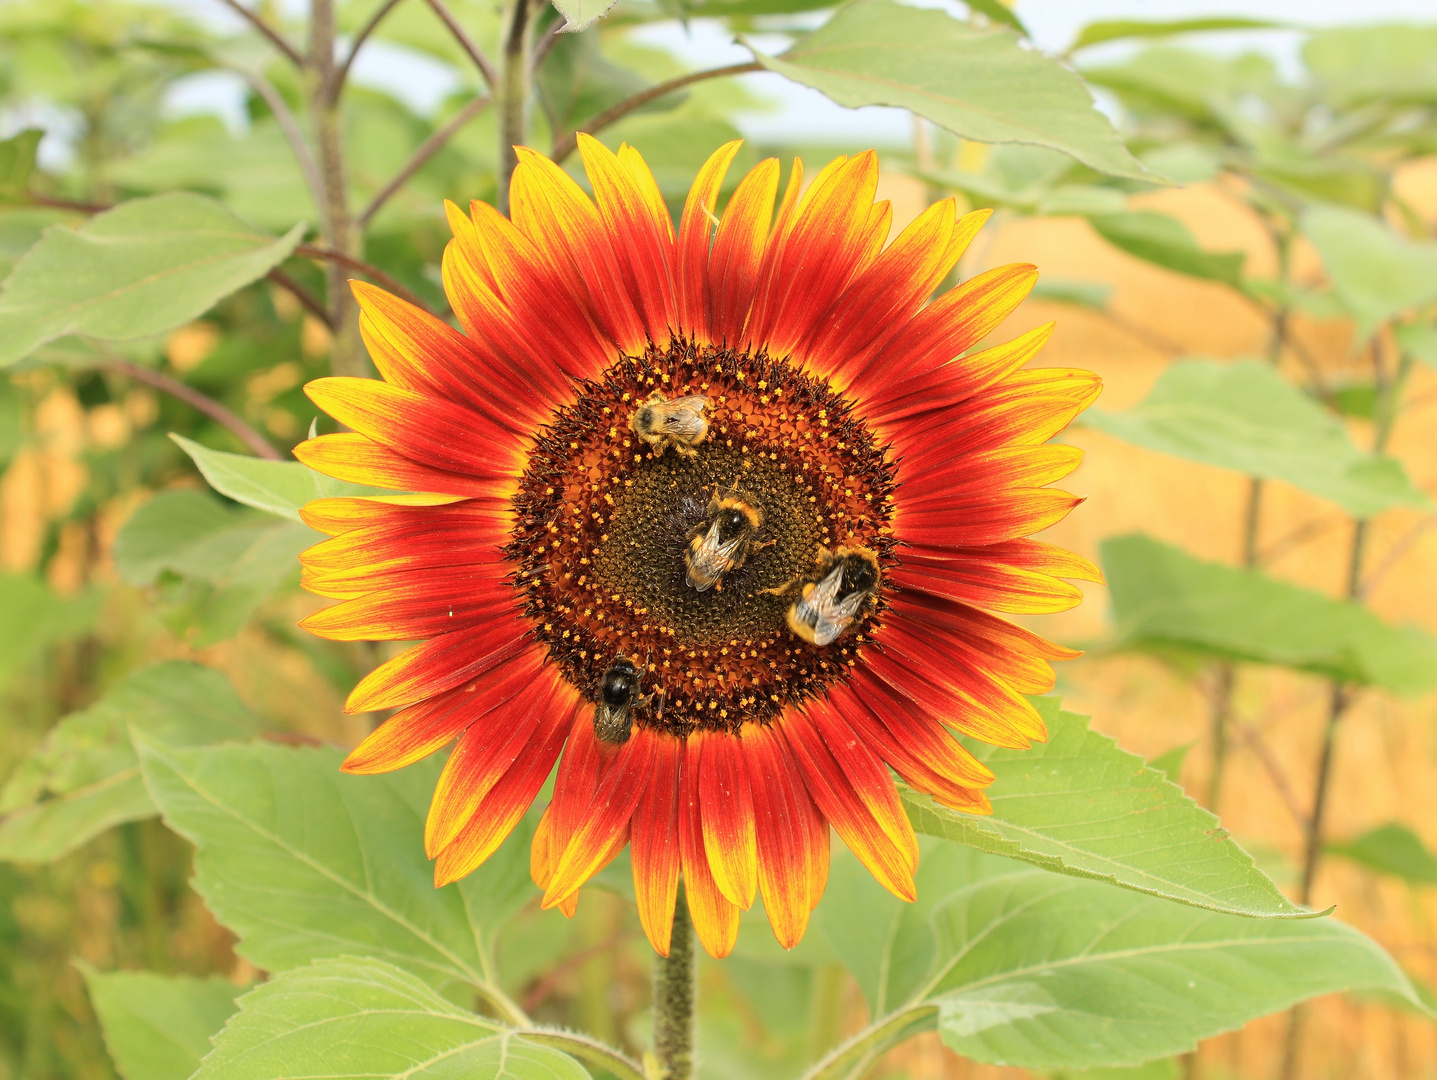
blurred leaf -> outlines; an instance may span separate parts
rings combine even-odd
[[[1007,26],[1024,36],[1029,36],[1029,32],[1012,8],[1002,0],[963,0],[967,7],[972,11],[982,14],[995,23]]]
[[[1326,848],[1329,852],[1342,856],[1377,872],[1398,877],[1414,885],[1437,885],[1437,858],[1411,829],[1399,822],[1388,822],[1346,843],[1329,843]]]
[[[743,137],[727,120],[705,114],[691,106],[663,114],[632,116],[604,130],[600,140],[614,149],[623,141],[640,150],[665,198],[681,204],[697,172],[716,146]],[[758,158],[746,143],[740,149],[728,175],[732,178],[741,177]]]
[[[1203,18],[1151,21],[1126,19],[1118,20],[1101,20],[1090,23],[1083,27],[1067,50],[1069,54],[1083,48],[1111,41],[1136,38],[1157,38],[1189,33],[1229,30],[1262,29],[1286,27],[1286,23],[1241,17],[1212,16]]]
[[[236,1010],[235,999],[244,989],[219,976],[205,979],[125,971],[102,973],[81,963],[90,999],[116,1070],[126,1080],[187,1080],[199,1067],[201,1059],[212,1050],[211,1039]]]
[[[918,901],[907,905],[882,889],[847,852],[835,851],[829,887],[813,919],[858,980],[873,1014],[904,1036],[936,1025],[949,1048],[974,1061],[1043,1070],[1136,1065],[1192,1049],[1197,1041],[1322,993],[1351,989],[1381,989],[1422,1010],[1411,983],[1379,945],[1335,919],[1271,920],[1212,913],[1094,882],[1077,881],[947,845],[925,845],[916,876]],[[873,1046],[857,1046],[825,1076],[849,1075],[843,1068],[893,1041],[876,1039]]]
[[[466,1080],[588,1080],[589,1073],[570,1056],[538,1044],[489,1019],[447,1001],[410,974],[376,959],[327,960],[280,974],[241,997],[238,1011],[215,1039],[215,1048],[195,1075],[195,1080],[255,1080],[299,1076],[315,1080],[372,1080],[379,1077],[462,1077]]]
[[[1242,252],[1208,252],[1201,249],[1185,224],[1169,215],[1147,211],[1126,212],[1092,215],[1089,220],[1102,238],[1129,254],[1181,274],[1238,286],[1245,257]]]
[[[1369,101],[1388,103],[1413,102],[1437,102],[1437,25],[1394,24],[1370,26],[1345,26],[1313,33],[1304,46],[1302,58],[1321,84],[1328,100],[1342,107]]]
[[[1371,420],[1376,414],[1378,394],[1375,384],[1368,382],[1356,382],[1329,388],[1329,396],[1333,409],[1341,415]]]
[[[1255,360],[1241,362],[1186,360],[1169,365],[1144,401],[1116,414],[1095,409],[1083,414],[1087,425],[1144,448],[1266,479],[1280,479],[1340,506],[1355,517],[1366,518],[1398,505],[1426,506],[1429,499],[1413,485],[1399,461],[1362,452],[1354,446],[1341,422],[1277,373],[1271,365]]]
[[[568,21],[564,32],[579,32],[585,30],[604,17],[616,4],[618,0],[554,0],[554,6]]]
[[[707,17],[751,17],[788,14],[818,10],[834,7],[839,0],[703,0],[692,5],[692,14]]]
[[[1158,146],[1139,155],[1141,161],[1147,169],[1183,184],[1202,183],[1212,179],[1222,169],[1222,159],[1212,148],[1193,142],[1178,142]]]
[[[45,134],[44,129],[28,128],[0,142],[0,202],[28,202],[30,179],[35,167],[37,147]]]
[[[1403,349],[1429,366],[1437,368],[1437,327],[1429,323],[1413,323],[1396,327],[1395,332],[1396,338]]]
[[[980,171],[934,170],[917,174],[921,179],[941,187],[948,187],[963,192],[975,206],[1011,206],[1030,212],[1036,211],[1040,203],[1062,187],[1064,179],[1080,168],[1066,155],[1043,147],[1017,144],[1002,144],[989,148]],[[1121,200],[1121,193],[1113,190],[1112,195]]]
[[[167,662],[140,670],[109,691],[97,704],[62,719],[20,765],[0,791],[0,858],[17,861],[50,861],[70,852],[112,825],[153,816],[156,811],[145,789],[128,732],[131,726],[177,745],[192,746],[253,735],[256,724],[223,675],[211,669],[184,662]]]
[[[75,332],[102,339],[127,340],[153,335],[191,321],[226,296],[263,275],[289,255],[305,230],[300,224],[279,240],[250,228],[213,200],[186,193],[174,193],[125,203],[75,228],[54,225],[14,268],[0,290],[0,367],[15,362],[42,343]]]
[[[1333,206],[1312,207],[1301,216],[1301,230],[1319,251],[1335,292],[1358,324],[1358,337],[1364,340],[1385,322],[1407,309],[1437,300],[1437,243],[1413,241],[1401,236],[1377,218],[1349,209]]]
[[[1040,277],[1031,294],[1033,298],[1066,303],[1095,310],[1104,310],[1112,292],[1112,286],[1104,283]]]
[[[1306,200],[1344,204],[1371,214],[1379,212],[1388,195],[1389,182],[1385,173],[1362,161],[1301,156],[1297,154],[1287,154],[1280,156],[1261,156],[1253,167],[1253,175]]]
[[[906,787],[899,789],[915,829],[992,854],[1021,859],[1054,872],[1095,879],[1210,910],[1264,917],[1304,917],[1311,913],[1292,904],[1219,825],[1217,818],[1194,802],[1164,774],[1118,746],[1113,739],[1090,730],[1085,717],[1061,710],[1056,698],[1038,699],[1049,728],[1048,742],[1023,750],[970,746],[998,776],[989,793],[994,810],[990,817],[953,811]]]
[[[46,227],[60,223],[78,222],[85,220],[74,213],[50,208],[0,205],[0,279],[9,274],[14,265],[37,243]]]
[[[1148,1062],[1142,1065],[1127,1067],[1102,1067],[1084,1070],[1068,1070],[1053,1074],[1053,1080],[1181,1080],[1182,1071],[1179,1059],[1174,1057],[1167,1057]]]
[[[636,72],[613,63],[604,56],[597,29],[582,33],[564,33],[559,35],[537,75],[537,86],[552,125],[557,132],[573,131],[584,121],[648,87],[650,83]],[[660,108],[672,108],[682,100],[683,94],[674,94],[655,103]]]
[[[86,633],[93,623],[102,599],[98,592],[90,592],[71,598],[60,597],[38,578],[20,574],[0,574],[0,610],[5,614],[0,620],[0,688],[4,687],[24,665],[53,643]]]
[[[173,432],[170,437],[189,455],[206,479],[215,490],[242,504],[299,522],[299,508],[316,499],[344,495],[393,495],[392,491],[338,481],[318,473],[299,462],[272,461],[254,457],[209,449]]]
[[[1331,290],[1316,292],[1282,280],[1244,277],[1241,286],[1243,292],[1254,298],[1277,307],[1294,309],[1319,320],[1333,320],[1347,318],[1347,310]]]
[[[1166,774],[1170,781],[1175,784],[1179,784],[1179,775],[1184,762],[1195,743],[1189,742],[1175,747],[1149,760],[1148,767]]]
[[[5,468],[14,454],[22,445],[25,435],[25,414],[24,401],[18,389],[8,381],[0,381],[0,471]]]
[[[1102,215],[1122,212],[1126,201],[1125,193],[1114,188],[1083,184],[1063,184],[1046,193],[1039,198],[1034,208],[1039,215]]]
[[[1399,694],[1419,694],[1437,685],[1437,640],[1415,627],[1391,627],[1358,603],[1337,600],[1269,577],[1261,572],[1201,561],[1176,548],[1140,534],[1106,539],[1101,546],[1101,558],[1112,601],[1115,621],[1113,648],[1138,651],[1176,649],[1234,660],[1283,666],[1347,682],[1380,687]]]
[[[1174,114],[1230,134],[1235,124],[1240,130],[1249,117],[1234,105],[1243,99],[1275,97],[1279,86],[1271,58],[1248,53],[1231,58],[1166,46],[1149,47],[1124,62],[1082,70],[1084,78],[1117,94],[1124,104],[1140,114],[1149,113],[1161,117]]]
[[[495,934],[533,893],[528,874],[530,824],[521,824],[495,855],[462,881],[436,890],[423,843],[423,825],[441,762],[435,759],[383,776],[352,776],[338,771],[344,753],[334,749],[295,749],[260,743],[191,751],[140,738],[140,754],[146,781],[168,826],[196,845],[193,884],[217,920],[241,938],[235,950],[265,970],[280,971],[323,958],[361,954],[394,962],[439,987],[456,982],[484,986]]]
[[[1101,172],[1147,181],[1157,181],[1133,159],[1076,74],[1035,51],[1021,47],[1015,34],[1005,27],[975,28],[934,10],[921,10],[883,0],[857,0],[839,9],[825,25],[796,41],[780,58],[754,54],[765,67],[818,90],[844,106],[887,105],[906,108],[963,137],[989,143],[1014,142],[1048,147],[1062,152]]]

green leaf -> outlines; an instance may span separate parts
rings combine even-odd
[[[0,860],[49,861],[74,850],[99,833],[119,823],[151,817],[156,812],[141,778],[138,762],[128,732],[131,727],[178,745],[198,745],[253,735],[256,723],[221,673],[186,662],[166,662],[136,672],[87,709],[61,719],[0,790]]]
[[[1437,858],[1411,829],[1397,822],[1388,822],[1348,842],[1327,844],[1327,850],[1380,873],[1395,876],[1416,885],[1437,885]]]
[[[1261,572],[1202,561],[1174,547],[1140,534],[1106,539],[1101,546],[1101,558],[1111,597],[1115,622],[1113,648],[1163,652],[1175,649],[1220,658],[1282,666],[1356,684],[1377,686],[1399,694],[1419,694],[1437,685],[1437,640],[1415,627],[1390,627],[1358,603],[1338,600],[1271,578]]]
[[[1301,230],[1319,251],[1336,294],[1358,324],[1359,337],[1364,340],[1382,324],[1410,308],[1437,300],[1437,243],[1412,241],[1397,234],[1379,218],[1337,206],[1316,206],[1301,215]]]
[[[210,198],[187,193],[175,193],[127,202],[76,227],[53,226],[11,272],[0,290],[0,367],[15,362],[46,341],[76,333],[105,340],[131,340],[160,333],[196,318],[225,296],[260,277],[289,256],[306,228],[298,224],[279,240],[255,230]]]
[[[27,128],[0,142],[0,202],[23,202],[28,199],[30,179],[35,167],[37,147],[45,134],[43,129]]]
[[[242,504],[295,521],[300,521],[299,508],[318,498],[347,495],[395,494],[391,491],[335,480],[318,473],[299,462],[274,461],[210,449],[172,432],[170,437],[189,455],[206,479],[215,490]]]
[[[537,75],[536,84],[545,106],[545,114],[557,131],[571,131],[590,118],[652,84],[636,72],[607,60],[601,49],[599,31],[594,29],[583,33],[564,33],[558,36]],[[659,99],[650,108],[672,108],[683,99],[682,93]]]
[[[320,958],[362,954],[393,962],[437,986],[458,982],[484,988],[490,981],[492,943],[499,929],[533,893],[528,878],[528,826],[521,826],[497,853],[463,881],[435,890],[423,846],[423,824],[441,762],[433,760],[383,776],[354,776],[340,773],[341,751],[256,744],[185,750],[140,738],[140,755],[147,785],[167,825],[196,844],[194,885],[217,920],[240,936],[237,951],[267,971],[286,970]]]
[[[1303,48],[1303,59],[1323,89],[1328,100],[1343,107],[1373,101],[1388,103],[1437,101],[1437,25],[1399,25],[1349,26],[1314,33]]]
[[[313,1080],[370,1080],[380,1077],[464,1078],[468,1080],[587,1080],[589,1073],[572,1058],[445,1000],[411,974],[374,959],[329,960],[280,974],[240,998],[238,1011],[215,1040],[215,1048],[195,1075],[195,1080],[250,1080],[298,1076]]]
[[[0,574],[0,610],[6,614],[0,621],[0,688],[4,687],[22,668],[51,644],[78,636],[89,630],[97,614],[102,596],[96,591],[72,598],[61,597],[36,577],[19,574]]]
[[[1126,19],[1094,21],[1083,27],[1066,52],[1070,54],[1080,49],[1111,41],[1138,38],[1160,38],[1189,33],[1234,30],[1277,28],[1288,24],[1274,21],[1241,17],[1214,16],[1202,18],[1152,21]]]
[[[566,19],[565,32],[579,32],[585,30],[604,17],[616,4],[618,0],[554,0],[554,6]]]
[[[1132,408],[1114,413],[1090,409],[1083,423],[1141,447],[1261,478],[1282,480],[1339,506],[1355,517],[1368,518],[1398,505],[1428,506],[1428,498],[1410,482],[1399,460],[1358,451],[1341,422],[1262,361],[1224,361],[1184,360],[1167,367],[1146,399]]]
[[[24,401],[18,389],[10,382],[0,380],[0,470],[3,470],[23,442],[25,434],[25,414]]]
[[[1055,698],[1038,699],[1049,726],[1049,740],[1026,751],[972,746],[998,777],[989,792],[994,811],[989,817],[953,811],[908,788],[899,789],[915,830],[993,854],[1021,859],[1055,872],[1095,879],[1202,908],[1250,916],[1300,918],[1312,913],[1293,905],[1219,825],[1217,818],[1196,804],[1160,770],[1145,765],[1142,759],[1121,749],[1112,738],[1089,730],[1086,717],[1061,711]]]
[[[1185,224],[1169,215],[1148,211],[1091,215],[1089,219],[1095,230],[1107,241],[1130,255],[1184,275],[1221,282],[1234,287],[1239,286],[1245,254],[1238,252],[1208,252],[1201,249]]]
[[[1252,169],[1254,175],[1305,200],[1344,204],[1371,214],[1379,212],[1388,195],[1389,180],[1384,172],[1362,161],[1308,156],[1295,153],[1260,157]]]
[[[1181,1080],[1182,1072],[1179,1058],[1162,1058],[1136,1066],[1101,1067],[1082,1070],[1068,1070],[1053,1074],[1053,1080]]]
[[[1107,120],[1095,109],[1090,95],[1077,75],[1035,51],[1021,47],[1013,31],[1005,27],[976,28],[934,10],[922,10],[884,0],[857,0],[839,9],[825,25],[798,40],[781,57],[754,54],[765,67],[818,90],[844,106],[886,105],[906,108],[963,137],[986,143],[1022,143],[1056,149],[1101,172],[1152,182],[1158,181],[1135,161]]]
[[[1093,310],[1105,310],[1113,288],[1110,284],[1066,279],[1040,277],[1031,294],[1032,298],[1071,304]]]
[[[244,989],[218,976],[205,979],[123,971],[101,973],[81,962],[91,1003],[97,1015],[109,1054],[123,1080],[188,1080],[200,1066],[201,1059],[212,1050],[211,1039],[236,1010],[235,999]]]
[[[39,240],[46,227],[60,223],[84,220],[72,212],[42,207],[0,205],[0,280],[10,272],[13,267]]]
[[[1437,369],[1437,326],[1420,322],[1400,326],[1395,329],[1395,335],[1402,349],[1429,366]]]
[[[925,844],[916,877],[918,901],[908,905],[884,892],[846,853],[836,852],[829,888],[813,919],[860,983],[878,1027],[889,1026],[905,1034],[936,1023],[946,1045],[974,1061],[1043,1070],[1132,1066],[1181,1053],[1203,1039],[1318,994],[1354,989],[1384,990],[1421,1010],[1413,986],[1376,943],[1335,919],[1266,920],[1209,912],[1098,883],[1061,877],[948,845]],[[861,1036],[821,1077],[840,1077],[867,1049]]]
[[[1193,741],[1176,746],[1160,755],[1148,760],[1148,768],[1165,773],[1169,780],[1175,784],[1179,784],[1179,774],[1187,756],[1195,744]]]
[[[995,23],[1007,26],[1024,36],[1029,36],[1029,32],[1010,6],[1002,0],[964,0],[967,7],[972,11],[982,14]]]

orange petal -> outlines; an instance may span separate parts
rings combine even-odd
[[[561,857],[584,818],[597,790],[603,766],[599,744],[594,735],[592,705],[587,705],[574,720],[556,780],[553,797],[544,817],[544,851],[540,850],[540,836],[536,835],[531,862],[531,874],[538,887],[547,889]]]
[[[780,169],[777,159],[769,158],[758,164],[742,180],[731,197],[714,235],[713,246],[708,258],[708,293],[711,317],[710,326],[712,339],[717,342],[739,342],[752,303],[777,191]]]
[[[670,735],[657,735],[653,773],[644,784],[631,824],[631,850],[634,887],[640,921],[653,948],[661,955],[668,956],[681,866],[678,830],[679,780],[684,748],[682,741]]]
[[[757,862],[753,798],[741,739],[725,733],[708,732],[691,734],[690,741],[702,740],[703,748],[698,783],[703,835],[709,863],[717,886],[729,901],[746,910],[752,905],[757,889]]]
[[[505,563],[485,566],[474,565],[409,574],[413,584],[404,588],[389,588],[340,603],[306,616],[299,624],[318,636],[336,640],[418,640],[498,619],[517,619],[514,591],[502,571]]]
[[[715,151],[700,170],[687,197],[681,220],[677,248],[678,316],[680,329],[698,343],[709,343],[709,261],[714,232],[714,210],[724,177],[741,145],[741,140],[732,140]]]
[[[803,936],[814,901],[809,895],[817,873],[812,864],[819,854],[814,848],[811,818],[815,813],[809,795],[782,739],[766,727],[750,724],[744,726],[743,745],[752,780],[755,809],[759,882],[765,910],[778,942],[787,950],[795,946]]]
[[[414,646],[371,671],[351,690],[343,710],[351,714],[405,706],[424,698],[462,686],[470,694],[482,692],[480,680],[496,670],[513,664],[520,656],[533,651],[533,644],[517,621],[499,620],[460,631],[443,634]]]
[[[685,753],[680,779],[679,836],[682,873],[686,896],[698,939],[708,954],[718,959],[727,956],[735,946],[739,924],[739,908],[726,898],[715,883],[703,836],[698,778],[703,747],[702,740],[690,736],[685,745]]]
[[[401,490],[435,492],[462,497],[495,497],[507,499],[517,486],[511,478],[484,478],[456,473],[423,465],[358,433],[346,432],[319,436],[294,447],[294,457],[314,470],[337,479],[356,483]]]

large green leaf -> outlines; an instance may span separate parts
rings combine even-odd
[[[1354,446],[1342,423],[1277,373],[1271,365],[1258,361],[1226,362],[1186,359],[1167,368],[1144,401],[1117,414],[1094,409],[1084,414],[1083,423],[1145,448],[1267,479],[1278,479],[1336,503],[1354,517],[1366,518],[1398,505],[1428,506],[1428,498],[1412,484],[1398,460],[1361,452]]]
[[[30,179],[34,170],[38,146],[45,134],[43,129],[27,128],[6,139],[0,141],[0,202],[25,201],[28,197]]]
[[[1342,207],[1317,205],[1303,214],[1300,228],[1321,254],[1335,293],[1358,324],[1359,336],[1364,339],[1385,322],[1408,309],[1437,300],[1437,243],[1414,241],[1399,235],[1377,217]]]
[[[1089,219],[1094,228],[1105,240],[1129,254],[1181,274],[1224,283],[1235,287],[1239,284],[1245,256],[1239,252],[1209,252],[1202,249],[1185,225],[1172,216],[1149,211],[1131,211],[1119,213],[1093,214]]]
[[[121,682],[92,707],[63,718],[11,776],[0,793],[0,858],[23,862],[57,859],[112,825],[153,816],[156,812],[143,784],[128,729],[145,731],[176,745],[197,745],[248,736],[255,732],[255,723],[221,673],[189,663],[169,662],[145,668]]]
[[[850,858],[836,854],[828,891],[813,918],[857,979],[879,1024],[903,1036],[936,1024],[945,1042],[964,1057],[987,1063],[1050,1070],[1139,1064],[1191,1049],[1197,1041],[1319,994],[1352,989],[1375,989],[1398,995],[1420,1009],[1414,989],[1400,969],[1374,942],[1335,919],[1261,920],[1209,912],[1097,883],[1053,875],[946,845],[925,846],[917,875],[918,901],[910,906],[888,895]],[[857,1038],[823,1078],[846,1076],[845,1067],[884,1040]]]
[[[86,965],[81,965],[91,1001],[117,1072],[126,1080],[189,1080],[212,1047],[211,1040],[236,1010],[235,999],[244,989],[218,976],[206,979],[123,971],[101,973]]]
[[[1202,561],[1175,547],[1139,534],[1104,540],[1100,553],[1115,617],[1113,648],[1165,652],[1177,650],[1228,659],[1284,666],[1356,684],[1377,686],[1400,694],[1419,694],[1437,685],[1437,640],[1415,627],[1391,627],[1358,603],[1334,600],[1319,593],[1270,578],[1261,572]]]
[[[338,771],[343,754],[333,749],[298,749],[258,743],[182,751],[158,741],[140,740],[141,759],[148,787],[169,826],[196,844],[194,884],[219,922],[241,937],[236,950],[267,971],[286,970],[320,958],[362,954],[390,961],[439,986],[458,981],[483,988],[491,984],[494,934],[533,892],[528,880],[528,826],[523,824],[500,850],[464,881],[435,890],[423,847],[423,822],[440,763],[434,760],[383,776],[351,776]]]
[[[298,224],[279,240],[252,228],[212,199],[190,193],[174,193],[130,201],[98,215],[79,227],[53,226],[11,272],[0,290],[0,367],[18,361],[38,345],[70,333],[108,340],[131,340],[157,334],[196,318],[225,296],[260,277],[289,256],[306,228]]]
[[[1381,873],[1388,874],[1418,885],[1437,885],[1437,858],[1411,829],[1399,822],[1389,822],[1349,841],[1329,844],[1327,850]]]
[[[1401,348],[1430,367],[1437,368],[1437,326],[1421,322],[1403,325],[1396,328],[1395,335]]]
[[[51,644],[82,634],[92,626],[100,605],[101,597],[97,592],[86,593],[74,598],[61,597],[35,576],[19,574],[0,574],[0,610],[5,614],[0,620],[0,688],[4,687],[24,666]]]
[[[1197,804],[1161,770],[1145,765],[1142,759],[1121,749],[1112,738],[1090,730],[1085,717],[1060,710],[1057,698],[1038,701],[1049,727],[1048,741],[1023,751],[972,745],[998,777],[989,792],[994,810],[990,816],[967,815],[938,805],[930,797],[902,788],[903,801],[916,830],[990,853],[1021,859],[1055,872],[1094,879],[1208,909],[1250,916],[1301,917],[1310,913],[1293,905],[1220,826],[1217,818]]]
[[[1157,182],[1132,158],[1077,76],[1054,61],[1020,45],[1018,36],[1006,26],[977,28],[934,10],[922,10],[884,0],[856,0],[838,10],[825,25],[801,38],[779,57],[754,55],[767,68],[820,91],[844,106],[889,105],[908,109],[965,138],[988,143],[1023,143],[1056,149],[1103,173]]]
[[[1068,49],[1068,53],[1105,42],[1138,38],[1160,38],[1183,34],[1230,30],[1261,29],[1279,27],[1286,24],[1266,20],[1241,17],[1214,16],[1198,18],[1152,21],[1125,19],[1095,21],[1084,26]]]
[[[300,522],[299,508],[316,499],[344,495],[394,494],[387,490],[338,481],[318,473],[299,462],[271,461],[255,457],[210,449],[173,432],[170,437],[189,455],[206,479],[215,490],[242,504]]]
[[[298,554],[324,537],[300,522],[278,521],[268,515],[226,509],[215,497],[197,490],[162,492],[140,506],[118,532],[112,554],[121,579],[136,585],[152,585],[164,575],[182,575],[186,580],[174,588],[169,581],[160,593],[169,604],[168,620],[179,628],[196,630],[195,644],[204,646],[237,633],[260,603],[288,579],[298,578]]]
[[[1331,101],[1344,107],[1370,101],[1437,102],[1437,25],[1409,25],[1345,26],[1312,34],[1302,51],[1304,60]]]
[[[554,6],[567,19],[566,32],[577,32],[585,30],[604,17],[616,4],[618,0],[554,0]]]
[[[572,1058],[447,1001],[411,974],[374,959],[329,960],[280,974],[239,999],[239,1010],[215,1040],[215,1049],[195,1075],[195,1080],[271,1080],[276,1077],[301,1077],[314,1080],[374,1080],[379,1077],[481,1080],[587,1080],[588,1072]]]

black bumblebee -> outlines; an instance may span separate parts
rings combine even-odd
[[[640,677],[638,669],[628,658],[620,656],[601,678],[594,720],[595,735],[602,742],[616,746],[624,744],[630,737],[633,722],[632,711],[634,706],[640,702]]]

